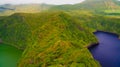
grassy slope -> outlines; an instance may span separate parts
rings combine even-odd
[[[108,16],[113,15],[111,16],[116,15],[120,15],[120,6],[118,5],[119,1],[115,0],[85,0],[84,2],[72,5],[66,5],[68,4],[64,5],[60,5],[51,7],[49,10],[58,10],[69,11],[76,10],[81,11],[82,10],[89,11],[93,11],[95,13],[105,15],[110,15]]]
[[[79,22],[83,24],[82,26],[85,27],[87,27],[91,30],[89,31],[93,31],[93,32],[97,30],[108,31],[109,32],[118,33],[116,34],[120,35],[120,29],[119,31],[120,25],[120,16],[109,16],[99,15],[98,13],[98,15],[91,11],[86,11],[82,10],[84,11],[72,10],[74,11],[70,11],[67,13],[71,14],[72,17],[77,19],[82,22]]]
[[[11,16],[7,17],[0,17],[0,31],[1,29],[0,36],[5,44],[6,43],[7,43],[12,45],[16,47],[21,49],[25,49],[25,50],[19,64],[19,67],[36,67],[40,66],[45,67],[45,66],[54,67],[65,67],[63,66],[70,67],[75,67],[79,66],[84,67],[98,67],[100,66],[92,57],[87,48],[84,48],[87,46],[92,43],[96,43],[97,42],[96,39],[92,33],[92,32],[96,30],[100,30],[117,33],[118,35],[120,32],[119,28],[120,26],[120,21],[119,17],[115,17],[101,16],[93,14],[92,12],[81,10],[81,8],[79,9],[78,10],[79,5],[76,7],[75,5],[73,8],[77,9],[77,10],[72,10],[68,4],[66,7],[71,9],[66,9],[60,6],[61,7],[56,10],[62,10],[67,11],[68,14],[67,14],[63,12],[55,12],[49,13],[51,12],[45,12],[38,14],[24,14],[26,13],[20,14],[15,14]],[[56,7],[53,8],[56,9]]]
[[[88,28],[93,29],[93,31],[98,30],[106,31],[116,33],[119,35],[120,35],[120,29],[119,31],[120,26],[120,22],[118,21],[120,21],[120,17],[112,16],[106,16],[96,15],[88,11],[89,12],[85,12],[84,10],[84,13],[86,13],[86,16],[85,14],[82,16],[80,16],[81,14],[82,13],[83,15],[83,12],[75,14],[73,16],[77,18],[79,19],[77,20],[83,21],[85,27],[90,27]]]
[[[1,19],[0,30],[1,28],[1,34],[0,32],[1,37],[3,40],[3,42],[11,44],[20,48],[25,48],[25,45],[27,45],[20,62],[19,65],[19,67],[36,67],[40,66],[45,67],[45,66],[56,67],[65,67],[63,66],[69,67],[67,66],[74,67],[80,66],[83,67],[91,67],[95,66],[98,67],[100,66],[93,58],[86,47],[87,46],[92,43],[96,43],[97,41],[93,34],[89,32],[89,30],[83,27],[81,23],[81,25],[77,25],[77,23],[78,21],[67,14],[63,12],[55,12],[49,13],[45,12],[47,13],[35,14],[15,14],[11,16],[7,17]]]
[[[119,8],[119,6],[115,3],[118,1],[113,0],[115,1],[111,0],[86,0],[81,3],[76,4],[72,5],[66,5],[68,4],[64,5],[53,6],[54,9],[60,9],[64,10],[75,9],[85,9],[94,10],[101,11],[105,10],[110,9],[110,10]]]
[[[28,25],[24,22],[22,17],[21,16],[13,15],[12,16],[6,17],[1,18],[0,21],[0,29],[1,33],[0,31],[0,36],[4,43],[13,45],[14,46],[21,49],[24,49],[28,41],[27,40],[27,39],[29,35],[27,33],[31,32],[30,31]]]
[[[57,66],[58,67],[67,66],[76,67],[74,66],[88,67],[92,67],[94,66],[99,67],[99,65],[92,57],[87,48],[84,48],[87,46],[92,43],[96,43],[97,41],[92,32],[96,30],[100,30],[117,33],[119,34],[120,32],[119,28],[120,26],[120,19],[115,17],[108,17],[96,15],[91,12],[87,11],[78,11],[74,10],[76,11],[71,11],[66,13],[62,12],[45,12],[37,14],[27,14],[23,13],[19,14],[15,14],[8,17],[0,17],[0,27],[1,33],[0,31],[0,36],[4,43],[10,44],[16,47],[21,49],[25,49],[23,55],[19,64],[19,67],[29,67],[48,66],[53,67]]]
[[[119,30],[120,22],[119,24],[120,19],[119,21],[120,15],[120,8],[119,1],[117,0],[87,0],[82,3],[73,5],[63,5],[55,6],[51,7],[51,10],[58,10],[58,11],[62,10],[67,12],[73,16],[74,17],[79,19],[77,20],[83,21],[81,22],[86,22],[84,26],[84,27],[88,26],[86,27],[90,27],[90,29],[94,29],[94,30],[98,29],[96,30],[101,30],[113,32],[119,34],[120,31]],[[102,14],[103,16],[99,16],[92,14],[95,13],[96,13],[97,11],[100,15]],[[112,27],[109,26],[113,25],[112,26]],[[99,5],[98,3],[99,1]],[[92,11],[93,13],[91,13]],[[103,15],[107,15],[105,16]]]

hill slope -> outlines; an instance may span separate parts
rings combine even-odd
[[[14,5],[6,4],[4,5],[0,5],[0,16],[3,16],[8,15],[6,16],[11,15],[15,13],[37,13],[42,11],[45,10],[49,9],[52,5],[53,6],[54,5],[40,4],[26,4]]]
[[[35,14],[17,13],[7,17],[0,17],[0,36],[3,42],[3,43],[10,44],[20,49],[23,49],[24,51],[21,59],[19,63],[19,67],[37,67],[41,66],[43,67],[47,66],[54,67],[65,67],[63,66],[70,67],[75,67],[79,66],[86,67],[98,67],[100,66],[98,62],[94,60],[90,53],[86,47],[93,43],[97,43],[97,41],[95,37],[92,32],[99,30],[117,33],[120,35],[120,29],[119,31],[120,23],[117,21],[120,21],[120,19],[116,17],[108,17],[96,15],[88,11],[72,11],[65,13],[66,12],[62,12],[58,11],[60,12],[44,12]]]
[[[120,2],[116,0],[86,0],[81,3],[76,4],[72,5],[66,5],[68,4],[64,5],[60,5],[51,7],[50,10],[60,10],[69,11],[76,10],[81,11],[82,10],[89,11],[93,11],[94,13],[106,15],[107,14],[112,14],[116,13],[114,14],[118,13],[116,14],[120,13],[120,7],[118,3]]]
[[[48,13],[44,12],[46,13],[34,14],[15,14],[11,16],[2,18],[0,24],[1,22],[0,27],[1,31],[0,35],[4,43],[8,43],[15,46],[19,48],[25,49],[22,57],[19,64],[19,67],[40,67],[38,66],[46,67],[44,66],[59,67],[64,66],[69,67],[67,66],[74,67],[80,66],[85,67],[83,66],[91,67],[95,66],[98,67],[100,66],[98,62],[95,61],[91,55],[86,47],[90,44],[98,42],[97,41],[95,37],[88,29],[83,27],[81,23],[81,25],[77,25],[77,20],[72,18],[71,16],[63,12],[56,12]]]
[[[7,16],[12,14],[15,13],[22,13],[20,12],[25,13],[36,13],[46,10],[46,11],[50,10],[48,11],[61,10],[67,11],[76,10],[86,10],[93,11],[99,13],[117,13],[115,12],[119,13],[118,12],[120,13],[120,8],[119,1],[117,0],[86,0],[81,3],[76,4],[72,5],[68,4],[62,5],[56,5],[42,4],[28,4],[14,5],[7,4],[3,5],[0,5],[0,16],[2,16],[7,15]]]

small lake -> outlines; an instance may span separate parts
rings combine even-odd
[[[99,61],[102,66],[103,67],[120,67],[120,40],[119,40],[117,35],[111,33],[101,32],[103,31],[99,31],[94,33],[98,39],[99,41],[99,45],[89,48],[90,51],[95,59]]]
[[[17,48],[4,44],[0,44],[0,67],[17,67],[17,63],[18,63],[20,56],[21,58],[22,52],[22,51],[17,49]]]

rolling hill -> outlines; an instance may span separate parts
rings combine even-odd
[[[61,10],[66,11],[77,10],[81,11],[79,10],[84,10],[93,11],[97,13],[120,13],[120,8],[119,1],[117,0],[86,0],[81,3],[76,4],[72,5],[70,4],[60,5],[56,5],[42,4],[27,4],[13,5],[8,4],[2,5],[0,5],[0,16],[8,15],[6,16],[16,13],[22,13],[20,12],[25,13],[36,13],[41,12],[47,10],[45,11],[50,11],[59,10],[57,11]]]
[[[120,9],[120,6],[115,3],[119,2],[116,0],[86,0],[81,3],[76,4],[72,5],[60,5],[51,7],[54,9],[65,10],[90,10],[100,12],[100,11],[109,10],[116,10]]]
[[[7,4],[3,5],[0,5],[0,16],[7,16],[11,15],[15,13],[38,13],[42,11],[46,10],[53,6],[54,5],[40,4],[26,4],[14,5]]]

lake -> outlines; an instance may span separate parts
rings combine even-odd
[[[119,40],[117,35],[111,33],[101,32],[103,31],[99,31],[94,33],[96,36],[99,42],[99,45],[89,48],[90,51],[95,59],[99,61],[102,66],[103,67],[120,67],[120,40]]]
[[[0,44],[0,67],[17,67],[17,64],[22,54],[22,51],[17,49],[18,48],[13,47],[9,45],[4,44]]]

